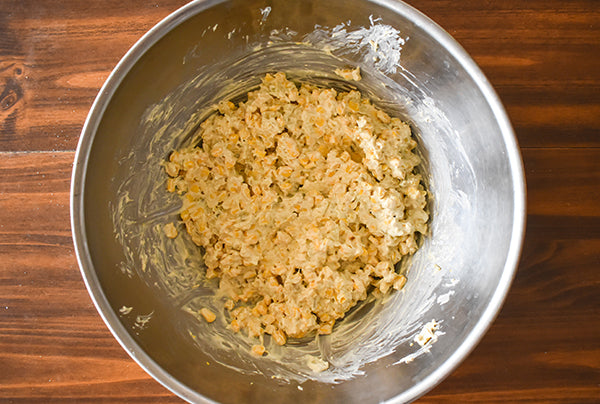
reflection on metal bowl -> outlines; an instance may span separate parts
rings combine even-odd
[[[335,0],[331,1],[243,0],[235,1],[195,1],[178,10],[153,28],[127,53],[106,82],[90,111],[78,148],[72,182],[72,227],[79,262],[88,290],[105,322],[126,351],[157,380],[185,400],[232,402],[268,400],[272,402],[382,401],[405,402],[419,397],[446,377],[472,350],[496,316],[509,287],[517,264],[524,230],[525,192],[522,166],[514,135],[500,102],[480,70],[448,34],[413,8],[397,1]],[[294,80],[345,89],[355,87],[385,111],[410,123],[424,160],[423,175],[430,192],[430,232],[419,251],[405,263],[409,279],[404,289],[385,298],[362,303],[338,324],[331,335],[290,341],[285,347],[269,347],[271,354],[258,359],[248,354],[250,340],[227,329],[225,322],[204,323],[188,313],[200,305],[211,305],[212,289],[196,287],[202,264],[197,248],[186,238],[166,239],[161,230],[165,223],[177,220],[178,199],[164,190],[165,178],[161,164],[172,150],[186,143],[217,100],[237,100],[258,85],[263,74],[282,71]],[[349,83],[340,79],[333,70],[360,65],[363,80]],[[315,361],[329,362],[328,370],[314,372]]]

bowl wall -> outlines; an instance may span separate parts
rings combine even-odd
[[[164,385],[187,400],[296,402],[414,400],[447,376],[473,348],[496,316],[516,269],[524,228],[524,186],[521,162],[514,135],[502,107],[484,76],[461,48],[439,27],[409,6],[395,1],[334,0],[330,1],[194,1],[164,20],[131,49],[110,77],[95,102],[82,133],[75,164],[72,189],[72,216],[75,245],[84,279],[97,308],[115,336],[133,358]],[[192,131],[209,112],[215,100],[237,98],[258,85],[262,74],[283,70],[293,79],[346,89],[354,85],[384,110],[409,122],[419,142],[419,150],[425,160],[423,174],[430,191],[431,232],[416,255],[407,263],[409,280],[404,290],[388,298],[386,304],[372,303],[350,317],[317,349],[333,365],[320,376],[283,363],[248,359],[207,337],[210,327],[200,328],[184,309],[198,296],[187,295],[185,288],[194,282],[192,274],[173,280],[164,273],[165,267],[191,267],[202,264],[193,256],[181,262],[171,254],[192,249],[190,242],[171,246],[159,238],[161,224],[176,220],[177,199],[166,194],[160,164],[174,148],[193,141]],[[431,319],[440,323],[435,342],[423,348],[411,341]],[[344,83],[333,72],[334,68],[359,65],[364,79],[356,83]],[[118,312],[123,306],[134,308],[130,316]],[[139,316],[152,314],[147,325]],[[284,379],[269,377],[285,373]]]

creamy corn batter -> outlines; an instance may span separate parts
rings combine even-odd
[[[248,99],[237,106],[230,102],[219,103],[217,112],[204,121],[199,128],[201,141],[199,145],[173,152],[165,166],[168,176],[167,189],[182,196],[183,206],[180,215],[193,242],[203,247],[207,279],[218,278],[230,327],[235,332],[243,331],[256,338],[269,333],[276,343],[284,345],[288,337],[298,338],[314,332],[330,334],[335,322],[369,293],[384,294],[403,287],[407,279],[393,268],[402,257],[417,250],[415,236],[426,233],[428,216],[425,210],[427,194],[415,169],[421,160],[412,152],[416,145],[408,125],[376,108],[357,91],[343,92],[304,84],[297,86],[282,73],[265,76],[259,89],[248,93]],[[168,235],[178,234],[169,228]]]

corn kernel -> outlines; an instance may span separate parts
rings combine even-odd
[[[331,334],[333,328],[333,324],[331,323],[323,323],[319,328],[318,333],[321,335],[326,335]]]
[[[290,167],[286,166],[283,166],[278,169],[279,176],[280,175],[287,178],[290,177],[293,171],[294,170]]]
[[[168,223],[164,226],[163,230],[165,234],[167,237],[172,239],[178,236],[178,232],[174,224],[172,223]]]
[[[216,319],[216,315],[210,310],[206,308],[202,308],[200,311],[200,313],[205,320],[209,323],[211,323],[215,321]]]
[[[255,356],[259,356],[257,357],[263,356],[266,351],[264,346],[262,345],[255,345],[251,347],[251,353]]]
[[[175,185],[176,183],[174,179],[173,178],[169,178],[167,181],[167,188],[168,192],[175,192]]]
[[[407,278],[403,275],[399,275],[397,279],[395,280],[393,284],[393,288],[397,290],[401,290],[404,286],[406,284]]]
[[[179,173],[179,166],[176,164],[172,162],[168,162],[165,167],[165,170],[169,176],[174,177],[176,177]]]
[[[279,345],[285,345],[285,344],[287,340],[285,333],[281,330],[280,329],[276,329],[272,334],[273,340]]]

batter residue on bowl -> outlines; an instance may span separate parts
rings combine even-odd
[[[330,334],[335,322],[369,293],[384,294],[403,287],[407,278],[395,271],[395,263],[417,250],[416,235],[426,233],[428,216],[425,210],[427,194],[415,169],[421,160],[412,151],[416,145],[409,126],[375,107],[357,91],[344,92],[307,85],[297,86],[282,73],[265,76],[259,89],[248,93],[248,100],[237,105],[227,101],[218,104],[218,111],[203,122],[199,129],[202,141],[194,147],[173,151],[165,165],[168,191],[181,194],[183,205],[180,215],[193,241],[204,249],[207,279],[218,278],[231,329],[236,332],[243,330],[255,338],[268,334],[281,346],[289,337],[301,337],[313,332]]]

